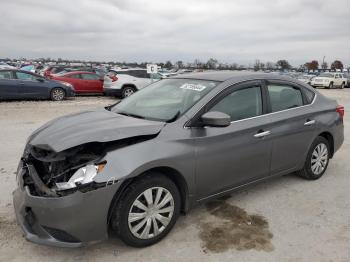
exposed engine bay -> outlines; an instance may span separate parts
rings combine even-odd
[[[148,135],[146,136],[132,137],[116,141],[106,142],[93,142],[70,148],[61,152],[57,152],[28,145],[25,150],[22,158],[23,180],[23,185],[29,187],[31,194],[39,196],[57,197],[66,195],[76,191],[76,190],[85,191],[93,190],[105,185],[105,183],[102,185],[91,180],[90,183],[81,184],[77,182],[69,187],[65,185],[81,168],[85,173],[87,169],[96,166],[97,170],[102,165],[102,169],[106,163],[103,159],[107,152],[123,147],[145,141],[153,138],[157,135]]]

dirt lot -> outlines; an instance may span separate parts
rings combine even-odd
[[[196,208],[187,215],[180,218],[173,231],[160,244],[144,249],[136,249],[127,247],[115,238],[89,247],[77,249],[66,249],[41,246],[27,242],[22,237],[21,232],[15,222],[11,194],[15,187],[15,170],[27,137],[36,128],[51,119],[65,114],[90,108],[99,107],[113,103],[114,99],[102,97],[79,97],[74,100],[59,102],[39,101],[15,102],[0,102],[0,109],[0,229],[0,261],[151,261],[219,261],[312,261],[350,261],[350,163],[348,159],[350,151],[349,138],[349,128],[345,129],[346,141],[330,163],[327,173],[323,178],[317,181],[310,182],[291,175],[265,182],[235,193],[229,198],[221,199]],[[326,95],[335,98],[346,107],[345,126],[350,124],[350,89],[343,90],[320,90]]]

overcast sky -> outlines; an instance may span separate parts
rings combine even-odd
[[[121,61],[148,61],[159,62],[167,60],[175,61],[179,60],[192,61],[197,58],[205,62],[211,56],[223,62],[235,62],[245,64],[253,64],[255,59],[266,61],[275,61],[283,58],[289,60],[294,66],[316,58],[321,63],[324,55],[328,63],[338,58],[350,66],[350,0],[344,0],[221,0],[135,0],[0,0],[0,57],[25,57],[36,58],[41,57]]]

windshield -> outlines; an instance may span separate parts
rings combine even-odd
[[[177,118],[183,114],[215,87],[220,82],[203,80],[185,79],[164,79],[146,87],[127,98],[123,100],[112,108],[111,111],[117,113],[150,120],[163,121],[169,121]]]
[[[323,77],[330,77],[330,78],[334,77],[334,75],[330,73],[323,73],[318,76]]]

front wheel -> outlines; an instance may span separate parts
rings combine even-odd
[[[136,247],[145,247],[156,243],[167,235],[174,225],[178,217],[180,210],[180,195],[176,185],[164,176],[153,173],[138,180],[130,185],[126,190],[112,212],[112,229],[116,231],[121,240],[128,245]]]
[[[345,85],[345,83],[342,83],[340,87],[340,89],[344,89]]]
[[[332,89],[333,87],[333,83],[330,83],[328,87],[328,89]]]
[[[65,97],[65,91],[61,88],[53,88],[51,91],[51,92],[50,96],[51,100],[56,101],[62,101]]]
[[[329,148],[330,148],[328,140],[323,137],[318,136],[315,140],[311,146],[306,159],[303,169],[297,172],[297,175],[309,180],[315,180],[320,178],[325,172],[328,166],[329,162],[330,152]]]

